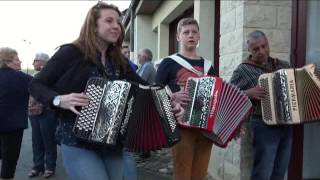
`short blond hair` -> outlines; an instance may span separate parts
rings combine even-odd
[[[197,20],[196,20],[193,18],[184,18],[182,19],[178,22],[177,29],[177,33],[180,33],[183,26],[190,25],[196,25],[199,30],[199,26]]]
[[[9,66],[6,65],[11,62],[12,60],[13,62],[13,58],[18,55],[17,51],[14,49],[7,47],[4,47],[0,48],[0,68],[4,68]]]

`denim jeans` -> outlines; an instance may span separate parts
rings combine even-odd
[[[265,124],[262,120],[262,116],[252,116],[250,123],[253,136],[254,158],[254,162],[251,176],[251,180],[283,180],[289,164],[291,152],[292,142],[292,127],[287,125],[275,126],[270,126]]]
[[[55,139],[55,133],[57,125],[57,120],[54,111],[50,110],[44,110],[42,114],[33,116],[29,116],[30,121],[32,129],[32,137],[33,159],[34,165],[33,169],[40,171],[44,171],[45,169],[54,171],[56,166],[57,152],[57,145]]]
[[[137,168],[136,161],[134,155],[134,153],[130,152],[124,150],[123,153],[124,168],[123,166],[124,173],[124,177],[123,180],[137,180]]]
[[[69,146],[62,143],[61,149],[63,160],[64,167],[68,175],[71,180],[122,180],[123,176],[123,157],[121,148],[111,148],[101,147],[101,149],[93,150],[86,149],[73,146]]]

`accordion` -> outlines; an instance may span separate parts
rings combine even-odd
[[[144,86],[120,80],[111,81],[101,78],[90,78],[87,83],[85,93],[90,98],[89,105],[82,108],[79,115],[76,119],[73,129],[74,134],[79,138],[95,143],[111,145],[123,145],[128,151],[137,152],[141,152],[160,149],[164,147],[170,147],[180,140],[179,132],[176,126],[176,121],[174,115],[171,110],[171,104],[165,89],[160,87]]]
[[[261,102],[263,121],[267,124],[271,125],[290,124],[295,124],[314,121],[320,119],[320,72],[314,64],[310,64],[301,68],[293,69],[281,69],[273,73],[262,74],[259,78],[258,82],[260,87],[264,89],[266,93],[266,98],[262,99]]]
[[[228,143],[233,137],[239,128],[242,122],[247,118],[251,111],[252,105],[248,97],[234,85],[224,82],[221,78],[208,76],[198,78],[188,78],[185,88],[192,100],[186,107],[186,111],[184,120],[178,124],[185,127],[195,128],[202,130],[202,134],[211,140],[217,145],[221,147],[226,147]]]

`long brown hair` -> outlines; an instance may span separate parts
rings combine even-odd
[[[101,10],[108,9],[115,10],[121,17],[121,13],[116,6],[99,1],[96,5],[95,5],[89,10],[84,23],[81,29],[79,37],[73,42],[84,54],[85,60],[90,61],[94,63],[98,63],[96,58],[97,58],[98,37],[96,36],[97,21],[100,17]],[[123,71],[126,71],[127,64],[121,52],[122,43],[124,38],[125,31],[123,26],[121,22],[119,24],[121,29],[121,33],[119,38],[116,43],[110,44],[107,50],[107,58],[118,68]]]

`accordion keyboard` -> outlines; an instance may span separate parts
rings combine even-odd
[[[168,120],[168,124],[171,130],[171,132],[175,132],[176,128],[176,121],[173,113],[171,110],[171,104],[167,94],[165,90],[166,89],[159,89],[161,90],[156,90],[156,97],[153,98],[156,98],[156,103],[155,103],[159,112],[161,112],[160,115],[163,118]]]
[[[101,85],[94,83],[96,84],[91,84],[87,86],[86,93],[90,100],[89,105],[82,108],[80,116],[78,116],[76,125],[74,129],[75,133],[80,137],[85,138],[89,138],[94,127],[95,122],[98,110],[99,110],[99,106],[104,90],[104,84],[99,84]]]
[[[265,121],[272,121],[273,117],[272,119],[272,109],[275,108],[271,106],[273,106],[271,102],[270,89],[268,82],[268,79],[266,78],[264,79],[260,79],[259,82],[260,87],[261,87],[265,90],[266,94],[265,98],[261,100],[261,102],[263,105],[262,111],[263,111]]]

